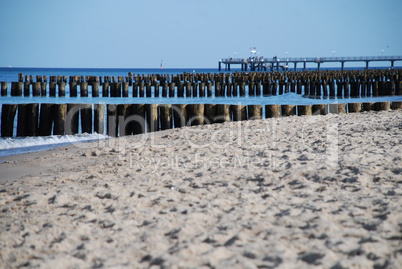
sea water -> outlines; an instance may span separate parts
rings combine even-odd
[[[167,98],[157,97],[100,97],[96,98],[92,97],[69,97],[69,88],[67,83],[66,88],[66,97],[35,97],[31,96],[27,97],[0,97],[0,105],[5,104],[48,103],[65,104],[63,103],[88,104],[222,104],[245,105],[257,105],[282,104],[305,105],[341,103],[365,102],[402,101],[402,96],[384,97],[356,98],[332,99],[310,99],[294,93],[287,93],[282,95],[253,97],[248,96],[244,97],[197,97],[185,98],[171,97]],[[134,74],[178,74],[195,72],[200,73],[218,73],[216,69],[197,69],[193,68],[181,69],[114,69],[92,68],[0,68],[0,81],[5,81],[9,82],[9,88],[12,81],[17,81],[19,73],[35,76],[74,76],[126,76],[130,72]],[[67,144],[104,139],[109,137],[104,134],[78,134],[73,136],[25,137],[27,138],[0,138],[0,157],[31,152],[44,150]],[[91,96],[90,87],[89,89],[89,96]],[[133,96],[130,91],[129,96]]]

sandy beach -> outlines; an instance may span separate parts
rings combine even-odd
[[[43,268],[331,268],[402,268],[402,110],[279,118],[189,127],[147,134],[73,145],[39,153],[8,157],[0,165],[0,268],[38,267]]]

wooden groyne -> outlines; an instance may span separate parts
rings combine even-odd
[[[126,76],[111,77],[107,76],[49,76],[36,76],[35,80],[32,76],[20,74],[17,82],[1,82],[1,96],[14,96],[25,97],[29,96],[64,97],[153,97],[167,98],[220,97],[253,97],[279,95],[291,92],[310,98],[323,99],[329,98],[372,97],[402,95],[402,69],[391,69],[389,70],[359,70],[337,71],[272,72],[232,73],[199,74],[187,73],[176,75],[161,74],[145,75],[135,75],[131,73]]]
[[[402,102],[380,102],[378,103],[343,103],[324,105],[243,105],[211,104],[167,104],[162,105],[154,104],[61,104],[39,103],[21,104],[3,104],[1,108],[1,137],[28,136],[71,135],[79,133],[93,133],[106,134],[113,137],[145,133],[188,126],[268,118],[284,117],[295,115],[324,115],[330,113],[353,113],[372,110],[402,109]]]

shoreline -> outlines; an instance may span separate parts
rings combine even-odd
[[[400,227],[402,227],[401,191],[402,159],[402,110],[312,116],[297,116],[189,127],[65,146],[47,151],[6,157],[7,161],[0,164],[1,173],[0,186],[0,267],[36,266],[53,267],[129,267],[206,268],[211,267],[270,268],[309,268],[313,266],[342,268],[384,266],[391,268],[402,265]]]

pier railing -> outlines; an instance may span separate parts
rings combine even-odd
[[[364,62],[367,61],[402,61],[402,56],[367,56],[365,57],[300,57],[296,58],[288,57],[279,57],[265,58],[261,57],[239,58],[222,58],[220,61],[224,63],[230,63],[234,64],[238,63],[261,62],[269,62],[271,63],[279,61],[284,62],[284,61],[295,62],[337,62],[360,61]]]

